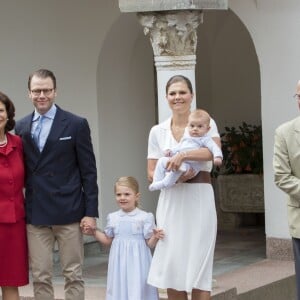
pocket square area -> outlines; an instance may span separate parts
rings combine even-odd
[[[70,136],[66,136],[68,137],[62,137],[58,139],[60,140],[69,140],[73,138]]]

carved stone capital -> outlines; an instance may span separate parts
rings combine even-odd
[[[228,0],[168,0],[137,0],[119,0],[119,5],[121,12],[142,12],[159,11],[182,10],[190,9],[193,10],[210,9],[221,10],[228,9]]]
[[[142,13],[137,14],[140,22],[144,28],[144,33],[149,36],[155,56],[176,56],[195,55],[197,43],[197,34],[196,30],[198,26],[202,21],[202,12],[198,10],[193,11],[177,11]]]

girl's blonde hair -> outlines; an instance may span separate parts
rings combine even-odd
[[[137,194],[139,194],[139,186],[138,182],[134,177],[130,176],[123,176],[116,180],[114,187],[114,191],[116,194],[116,188],[119,184],[119,186],[123,186],[127,187],[131,189]],[[138,200],[136,203],[136,207],[140,206],[139,205]]]

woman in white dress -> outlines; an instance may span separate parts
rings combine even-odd
[[[180,177],[180,182],[173,187],[161,190],[156,215],[158,228],[164,228],[165,238],[159,241],[156,247],[150,268],[148,279],[148,283],[159,288],[167,289],[168,300],[187,300],[190,292],[193,300],[209,300],[212,287],[212,276],[213,258],[216,238],[217,224],[214,196],[210,176],[212,155],[207,148],[203,148],[180,153],[170,159],[169,170],[177,170],[182,162],[186,160],[202,161],[204,171],[195,174],[191,170]],[[164,150],[172,148],[178,144],[183,136],[187,125],[193,94],[191,82],[184,76],[178,75],[172,77],[168,82],[166,88],[166,97],[173,115],[167,120],[153,127],[149,133],[148,154],[148,178],[151,183],[157,160],[164,155]],[[215,122],[211,119],[209,135],[220,145],[220,139]]]

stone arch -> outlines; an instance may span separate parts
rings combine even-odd
[[[229,9],[228,11],[209,11],[204,13],[204,23],[198,27],[197,67],[196,65],[197,94],[197,101],[199,106],[203,106],[209,110],[215,117],[218,122],[219,130],[222,131],[225,126],[237,125],[244,121],[254,124],[261,124],[261,101],[260,70],[259,63],[254,44],[250,34],[246,27],[235,13]]]
[[[118,177],[128,175],[135,176],[139,181],[142,194],[142,204],[144,209],[154,211],[156,202],[152,200],[153,196],[147,189],[148,185],[146,171],[147,142],[149,130],[155,122],[155,98],[153,56],[150,43],[143,33],[135,14],[122,14],[112,26],[108,32],[99,55],[97,71],[97,82],[99,129],[100,169],[101,196],[102,204],[101,213],[105,216],[109,212],[116,209],[113,193],[113,184]]]
[[[101,185],[105,187],[101,192],[103,203],[103,215],[110,211],[115,204],[109,203],[104,199],[112,199],[112,184],[118,176],[131,175],[138,177],[143,191],[144,208],[154,211],[156,203],[152,199],[158,197],[147,192],[146,165],[146,159],[147,139],[149,130],[156,121],[156,95],[155,72],[153,60],[153,53],[150,42],[144,35],[142,29],[135,14],[122,14],[112,26],[108,32],[99,55],[97,71],[99,120]],[[197,105],[209,111],[217,121],[220,132],[226,125],[237,125],[242,121],[257,124],[261,124],[260,93],[260,77],[258,60],[253,42],[248,31],[236,14],[229,10],[227,11],[207,11],[204,15],[204,22],[198,29],[197,63],[196,68],[196,85]]]

